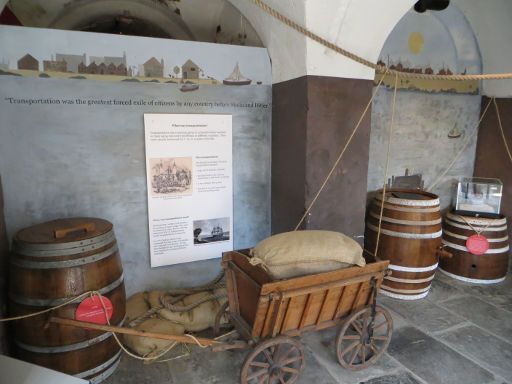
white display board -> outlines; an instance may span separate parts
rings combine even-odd
[[[151,266],[155,267],[220,257],[224,251],[233,250],[233,191],[232,168],[232,115],[196,114],[144,114],[149,223]]]

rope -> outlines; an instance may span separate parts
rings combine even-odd
[[[499,129],[500,129],[502,139],[509,158],[511,163],[512,163],[512,155],[505,136],[503,127],[502,126],[498,105],[495,98],[493,96],[493,100],[496,111]]]
[[[273,17],[300,33],[328,48],[354,61],[373,69],[378,73],[388,73],[391,75],[397,75],[401,78],[412,78],[428,80],[454,80],[461,81],[478,80],[501,79],[512,79],[512,73],[485,74],[475,75],[462,74],[448,75],[436,75],[422,74],[398,71],[385,66],[376,64],[340,47],[298,24],[274,9],[261,0],[249,0]]]
[[[474,232],[479,236],[481,235],[481,233],[485,232],[487,229],[492,223],[492,221],[489,221],[489,222],[485,227],[480,229],[481,230],[476,229],[469,221],[468,222],[464,216],[458,215]]]
[[[379,220],[376,243],[375,248],[374,255],[377,260],[378,257],[378,248],[380,239],[382,219],[383,215],[384,203],[386,199],[386,191],[388,170],[390,157],[392,138],[394,122],[395,114],[396,100],[398,80],[398,75],[395,75],[395,79],[393,97],[391,118],[389,130],[389,137],[387,149],[386,161],[384,173],[383,189],[382,196],[382,200],[380,209]]]
[[[298,223],[293,231],[297,231],[307,216],[314,205],[330,179],[334,171],[335,170],[358,129],[365,116],[371,105],[384,79],[384,75],[375,88],[374,92],[364,110],[355,127],[344,146],[341,152],[321,186],[315,196]]]
[[[90,295],[96,291],[88,291],[65,302],[59,305],[43,310],[33,313],[18,316],[6,318],[0,318],[0,323],[2,322],[6,322],[20,320],[37,316],[47,313],[65,306],[77,301]]]
[[[222,293],[216,294],[211,294],[200,299],[190,304],[185,306],[175,305],[172,304],[167,296],[169,295],[165,294],[160,297],[160,301],[163,307],[173,312],[187,312],[199,306],[200,305],[209,301],[226,298],[228,294]],[[172,295],[171,298],[172,300]],[[161,309],[163,308],[158,308]]]
[[[445,170],[438,176],[435,180],[426,190],[431,191],[444,177],[447,173],[452,167],[470,143],[471,139],[478,133],[478,129],[486,114],[494,97],[493,97],[489,102],[484,110],[476,127],[473,133],[467,137],[461,148]]]

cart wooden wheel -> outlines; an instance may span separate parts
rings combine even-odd
[[[216,315],[214,324],[213,329],[215,338],[216,337],[220,335],[221,321],[223,317],[228,315],[227,312],[229,304],[227,300],[220,308]]]
[[[291,384],[295,383],[303,370],[305,365],[303,347],[298,341],[289,337],[282,336],[267,340],[257,345],[247,356],[243,364],[241,372],[241,384]]]
[[[344,367],[353,370],[360,370],[365,368],[376,362],[388,347],[392,333],[393,325],[391,316],[388,311],[376,305],[375,316],[372,320],[372,308],[368,307],[353,314],[347,319],[338,334],[336,341],[337,357],[340,364]]]

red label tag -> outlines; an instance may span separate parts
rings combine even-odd
[[[106,297],[102,296],[100,301],[100,297],[96,296],[92,296],[83,300],[77,308],[75,315],[76,320],[105,325],[103,324],[107,324],[107,319],[105,315],[105,310],[101,302],[101,299],[105,306],[107,315],[109,320],[111,319],[113,312],[113,306],[110,300]]]
[[[470,253],[471,253],[475,255],[482,255],[486,253],[489,248],[489,243],[486,237],[485,237],[481,235],[472,235],[467,239],[466,243],[466,247]]]

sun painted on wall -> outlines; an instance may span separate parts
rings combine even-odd
[[[419,32],[413,32],[409,35],[408,44],[409,51],[415,54],[420,54],[423,49],[425,41],[424,40],[423,35]]]
[[[470,25],[464,15],[454,4],[450,3],[449,7],[442,12],[435,12],[419,14],[412,9],[400,20],[388,37],[380,54],[378,63],[398,71],[430,75],[476,74],[482,71],[480,54],[476,38]],[[479,81],[465,81],[413,78],[400,77],[397,85],[399,89],[416,90],[430,92],[444,92],[477,94],[479,90]],[[395,81],[394,76],[388,75],[384,77],[384,84],[388,87],[394,87]],[[381,75],[377,74],[375,79],[376,83],[381,79]]]

